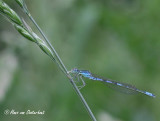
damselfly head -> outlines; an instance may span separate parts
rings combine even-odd
[[[80,71],[76,68],[75,68],[71,70],[71,73],[78,73]]]

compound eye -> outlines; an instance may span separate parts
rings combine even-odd
[[[75,68],[72,70],[76,73],[79,71],[77,70],[79,69]]]
[[[77,67],[76,69],[75,67],[75,71],[78,71]]]

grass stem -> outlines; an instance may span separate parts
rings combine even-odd
[[[90,116],[93,121],[96,121],[96,119],[87,103],[80,91],[76,85],[72,77],[65,66],[58,54],[55,49],[52,45],[49,40],[45,35],[34,19],[31,15],[27,8],[27,7],[24,3],[23,1],[24,8],[23,6],[23,9],[24,11],[27,15],[37,28],[43,37],[45,41],[49,46],[51,50],[54,54],[57,60],[56,61],[58,60],[58,63],[56,64],[60,64],[60,66],[58,65],[62,71],[68,78],[74,89],[81,100]]]

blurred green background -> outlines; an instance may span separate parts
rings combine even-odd
[[[27,5],[33,16],[58,52],[64,63],[69,70],[75,67],[82,69],[86,69],[98,75],[134,85],[140,89],[149,91],[154,93],[158,97],[154,99],[141,94],[137,95],[126,95],[112,90],[101,83],[85,79],[86,85],[81,91],[96,117],[98,121],[160,121],[160,100],[159,96],[160,88],[160,29],[160,0],[144,0],[140,1],[136,0],[87,0],[26,0]],[[54,63],[35,45],[22,37],[3,16],[0,16],[0,117],[1,121],[60,121],[87,121],[91,120],[79,98],[76,94],[68,80]],[[3,115],[6,109],[18,111],[25,111],[29,110],[36,111],[45,111],[45,115]],[[24,14],[14,0],[5,0],[19,15],[24,17],[33,29],[34,31],[38,33],[34,26]]]

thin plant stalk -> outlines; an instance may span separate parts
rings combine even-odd
[[[55,49],[51,44],[50,42],[41,29],[31,15],[32,14],[28,14],[26,13],[29,17],[30,19],[35,25],[41,34],[44,38],[46,42],[49,46],[52,51],[58,60],[60,65],[63,67],[64,71],[63,71],[66,76],[67,76],[74,88],[81,100],[86,108],[86,109],[90,115],[93,121],[96,121],[96,119],[87,103],[84,98],[83,96],[76,85],[70,74],[69,74],[67,69],[61,59],[57,53]]]
[[[28,16],[30,19],[34,24],[37,28],[43,37],[45,41],[49,46],[51,50],[54,54],[57,59],[56,62],[58,59],[58,63],[56,63],[61,65],[58,65],[62,71],[68,78],[70,81],[70,82],[74,88],[76,92],[80,98],[85,107],[88,112],[90,116],[93,121],[96,121],[96,119],[87,103],[84,98],[80,91],[76,85],[72,77],[65,66],[58,54],[55,49],[52,45],[49,40],[45,35],[34,19],[31,15],[28,9],[27,8],[26,4],[25,4],[24,0],[16,0],[16,1]]]

